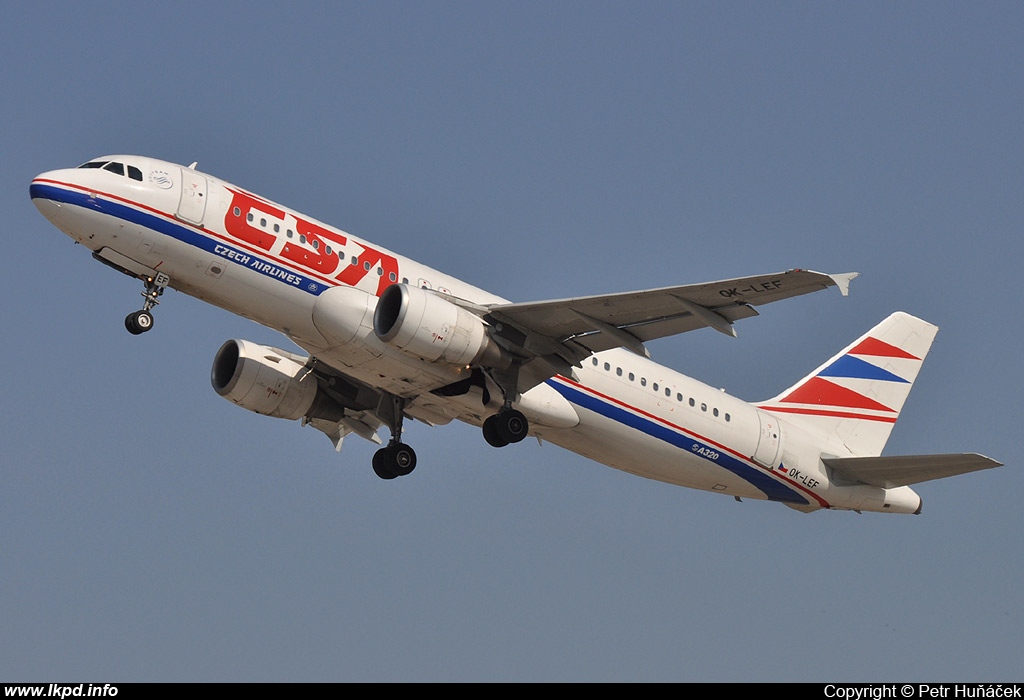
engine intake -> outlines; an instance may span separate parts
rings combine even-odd
[[[463,365],[477,364],[488,367],[508,367],[512,359],[494,342],[488,331],[488,327],[480,317],[424,289],[401,284],[393,284],[383,292],[376,306],[373,321],[374,332],[380,340],[409,354],[429,361]]]
[[[275,348],[261,345],[245,340],[227,340],[216,353],[211,372],[211,383],[217,393],[233,403],[256,413],[273,417],[295,420],[305,417],[337,421],[344,416],[344,408],[320,389],[315,376],[308,372],[305,366],[306,358]]]

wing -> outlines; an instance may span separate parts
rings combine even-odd
[[[850,479],[871,485],[886,488],[915,484],[930,480],[948,477],[980,470],[1002,466],[1000,462],[976,453],[956,454],[831,458],[822,459],[823,463],[840,474]]]
[[[645,341],[708,326],[733,336],[733,321],[758,314],[753,307],[837,285],[845,296],[850,280],[857,274],[831,275],[802,270],[792,270],[781,273],[643,291],[527,303],[507,303],[479,306],[440,292],[428,292],[469,310],[489,325],[488,334],[503,350],[501,366],[480,365],[476,380],[487,397],[487,375],[496,391],[523,393],[558,373],[572,377],[572,369],[593,353],[621,346],[646,356]],[[338,450],[345,435],[354,433],[373,441],[380,426],[396,426],[403,414],[431,424],[445,424],[457,416],[444,397],[468,391],[467,379],[448,387],[423,385],[398,398],[332,367],[324,358],[311,358],[306,367],[316,377],[322,392],[344,410],[343,415],[309,419],[305,422],[328,435]]]
[[[548,301],[490,305],[484,316],[509,350],[525,358],[519,384],[520,390],[557,373],[566,373],[590,354],[616,347],[625,347],[636,353],[649,356],[643,342],[709,326],[728,335],[735,335],[732,325],[736,320],[757,315],[756,306],[836,286],[846,296],[850,281],[859,273],[829,274],[795,269],[779,273],[649,290]]]

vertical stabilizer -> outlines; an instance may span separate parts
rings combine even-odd
[[[766,410],[786,415],[788,420],[801,423],[833,440],[839,440],[854,456],[876,456],[881,454],[938,330],[937,326],[902,312],[895,312],[802,380],[776,397],[759,405]]]

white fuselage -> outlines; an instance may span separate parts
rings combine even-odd
[[[141,179],[96,168],[56,170],[42,174],[32,181],[32,197],[37,207],[53,224],[86,247],[170,276],[171,287],[282,332],[321,361],[359,381],[398,396],[409,397],[406,414],[437,425],[455,419],[478,425],[495,409],[482,403],[480,388],[452,398],[429,393],[469,376],[467,366],[423,360],[392,348],[374,335],[372,319],[377,298],[392,283],[428,288],[481,306],[507,302],[502,298],[193,169],[137,156],[110,156],[142,173]],[[613,349],[588,357],[571,377],[556,376],[523,394],[519,406],[530,419],[530,433],[614,468],[660,481],[746,498],[778,500],[803,510],[833,508],[912,513],[921,501],[911,489],[836,484],[820,457],[846,455],[842,447],[779,414],[761,409],[627,350]],[[334,316],[324,301],[340,294],[347,297],[348,316]]]

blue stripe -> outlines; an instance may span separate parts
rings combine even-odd
[[[818,376],[866,379],[902,383],[910,383],[904,379],[888,371],[856,357],[849,355],[844,355],[820,372]]]
[[[98,196],[91,196],[82,192],[34,182],[30,187],[30,195],[33,199],[40,198],[96,211],[160,233],[224,259],[225,263],[233,263],[300,290],[317,296],[331,286],[307,276],[270,259],[255,255],[251,251],[238,248],[203,234],[194,228],[177,223],[167,218],[159,216]],[[250,261],[245,264],[238,262],[239,256]]]
[[[698,456],[696,451],[703,448],[718,454],[717,459],[702,457],[747,481],[765,494],[770,500],[805,505],[809,503],[807,499],[788,486],[772,478],[757,468],[709,444],[685,435],[662,424],[584,392],[571,385],[553,379],[546,382],[569,401],[596,413]]]

